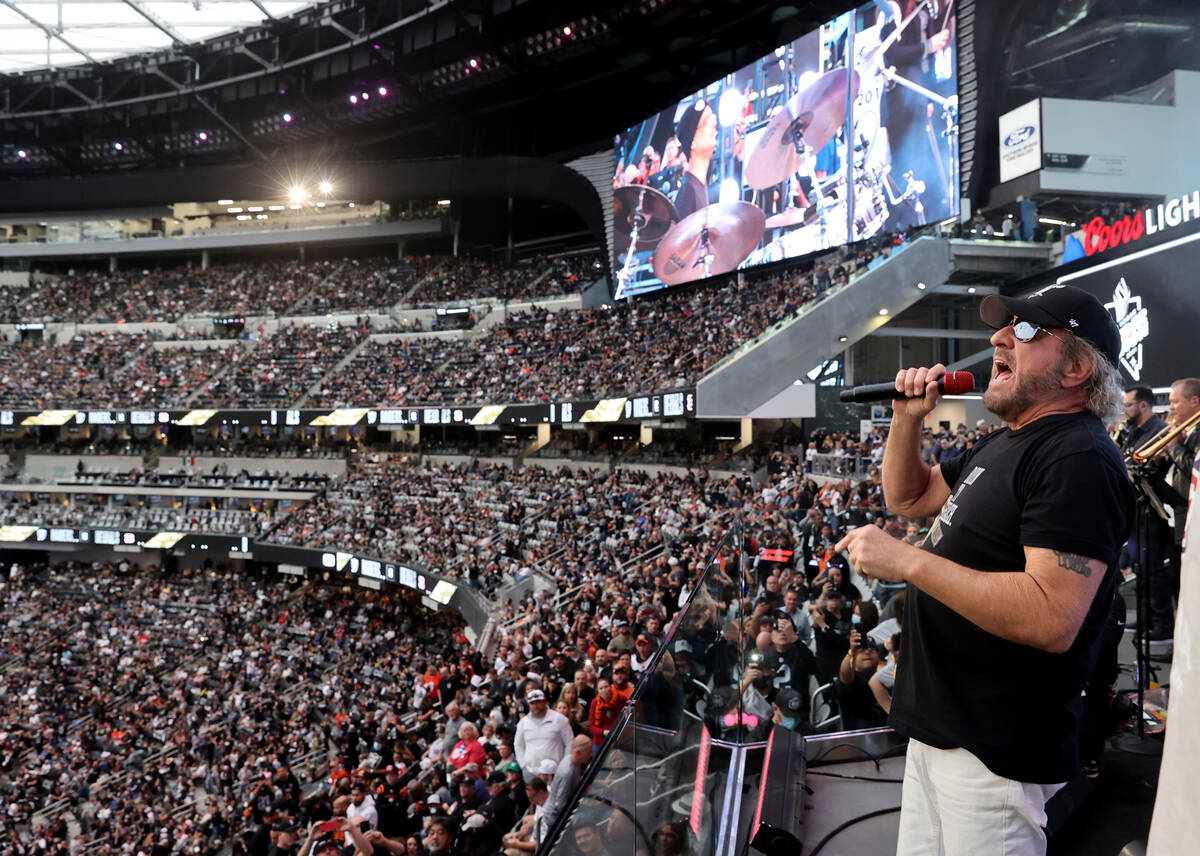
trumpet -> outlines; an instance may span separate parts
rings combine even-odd
[[[1169,425],[1131,454],[1131,458],[1136,463],[1145,463],[1164,451],[1181,436],[1200,423],[1200,410],[1176,425]]]

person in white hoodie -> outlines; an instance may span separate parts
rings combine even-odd
[[[515,755],[528,781],[535,776],[542,761],[549,759],[557,764],[567,754],[574,735],[567,718],[556,711],[550,709],[543,691],[539,689],[532,689],[525,695],[531,711],[518,722],[514,742]]]

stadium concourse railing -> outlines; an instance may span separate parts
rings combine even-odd
[[[61,549],[65,546],[175,551],[184,554],[251,560],[341,574],[349,581],[356,580],[362,587],[376,589],[390,587],[418,591],[426,607],[437,610],[448,608],[458,611],[476,638],[482,634],[490,618],[493,606],[484,595],[461,579],[442,576],[420,564],[331,549],[290,545],[246,536],[197,532],[157,531],[116,528],[84,528],[64,527],[43,521],[0,526],[0,547],[23,545],[28,549],[50,548]]]
[[[812,465],[808,473],[815,476],[821,476],[829,478],[849,478],[855,483],[871,476],[873,470],[878,469],[882,462],[870,457],[849,456],[830,454],[818,454],[812,460]]]
[[[800,320],[824,303],[850,288],[866,273],[884,264],[922,237],[945,237],[945,230],[942,223],[934,223],[913,231],[904,236],[903,242],[888,248],[888,255],[879,257],[853,272],[843,284],[831,286],[818,297],[804,304],[793,313],[777,321],[718,360],[705,371],[705,375],[712,374],[779,333],[783,329]],[[840,249],[825,256],[816,257],[815,262],[820,265],[840,253]]]
[[[725,849],[720,843],[739,836],[742,815],[754,809],[752,797],[743,805],[745,770],[760,767],[772,725],[773,708],[757,690],[741,681],[756,646],[741,634],[746,617],[747,575],[752,563],[743,550],[742,522],[739,515],[708,559],[698,584],[664,635],[664,642],[639,681],[632,696],[581,779],[573,797],[539,844],[537,854],[575,854],[578,831],[590,827],[602,836],[609,853],[676,852],[707,856]],[[685,839],[668,852],[655,845],[655,836],[666,829]]]

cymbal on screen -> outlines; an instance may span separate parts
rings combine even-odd
[[[781,228],[801,224],[810,224],[816,220],[816,208],[815,204],[804,208],[792,207],[765,219],[765,229]]]
[[[653,249],[668,231],[680,219],[677,210],[669,198],[659,190],[642,185],[631,185],[614,189],[614,237],[618,245],[629,242],[636,224],[638,228],[637,252]]]
[[[661,241],[654,255],[654,273],[664,284],[673,285],[734,270],[750,253],[761,239],[765,228],[765,214],[759,207],[744,201],[729,203],[715,203],[692,213],[674,226]],[[712,257],[705,271],[705,256]]]
[[[744,180],[752,188],[763,189],[779,183],[797,171],[802,159],[793,130],[793,125],[803,144],[811,148],[814,154],[822,149],[844,124],[848,80],[851,87],[851,100],[858,95],[859,75],[839,67],[828,72],[788,100],[783,109],[770,119],[746,164]]]

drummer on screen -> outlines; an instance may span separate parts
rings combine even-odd
[[[676,126],[676,137],[682,154],[687,164],[683,185],[675,196],[674,203],[681,220],[711,203],[708,179],[710,163],[716,148],[718,139],[718,122],[716,114],[706,101],[700,99],[686,107]]]

